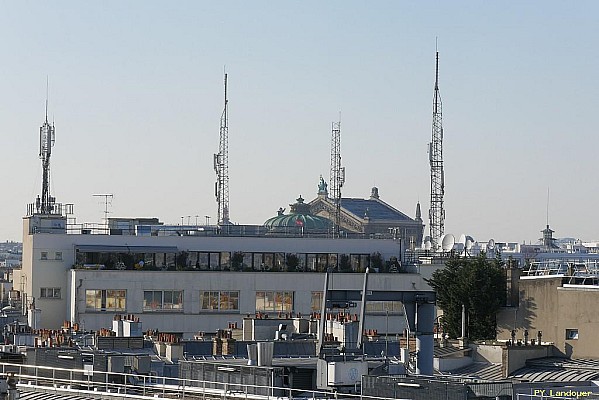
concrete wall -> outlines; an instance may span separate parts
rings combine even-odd
[[[596,344],[596,334],[599,330],[599,287],[576,285],[568,285],[562,286],[562,277],[548,277],[523,278],[519,279],[519,307],[507,308],[501,311],[498,316],[498,339],[509,340],[512,328],[516,330],[516,338],[522,340],[526,328],[529,333],[529,339],[537,339],[537,331],[542,331],[542,342],[553,342],[557,350],[563,355],[575,358],[599,358],[599,348]],[[578,329],[578,339],[566,340],[566,333],[567,329]]]
[[[511,346],[503,348],[504,359],[503,372],[505,377],[515,371],[525,366],[527,360],[530,359],[553,356],[553,346],[549,345],[544,345],[540,346],[534,345],[536,346]]]
[[[502,363],[503,359],[503,353],[501,345],[488,345],[474,344],[470,344],[469,347],[474,351],[472,356],[475,361],[482,361],[491,363],[498,364]]]
[[[473,363],[473,359],[470,357],[464,356],[466,357],[446,358],[434,358],[433,363],[434,369],[443,372],[447,371],[451,371],[459,368],[464,367]]]

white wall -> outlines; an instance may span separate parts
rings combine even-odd
[[[70,270],[70,281],[77,285],[70,285],[76,292],[70,294],[75,301],[68,319],[81,323],[86,330],[96,330],[103,327],[110,327],[115,312],[101,312],[87,311],[85,307],[85,289],[127,289],[127,310],[119,313],[137,314],[142,321],[144,329],[154,329],[171,332],[181,332],[190,337],[199,331],[213,332],[220,328],[226,328],[229,322],[237,322],[241,328],[243,316],[255,315],[255,292],[265,290],[294,291],[294,313],[300,312],[304,315],[311,313],[311,291],[323,291],[324,273],[276,272],[181,271],[148,271]],[[184,290],[183,311],[143,312],[143,290]],[[369,290],[411,290],[428,288],[418,274],[369,274]],[[200,291],[239,291],[239,312],[213,312],[200,310]],[[337,273],[330,276],[329,289],[361,290],[363,282],[363,274],[351,273]],[[386,315],[366,315],[366,329],[376,329],[382,334],[387,322]],[[405,317],[390,315],[389,320],[390,331],[401,332],[405,324]],[[357,307],[349,312],[359,314],[359,302]]]

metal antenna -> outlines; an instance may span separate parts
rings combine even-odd
[[[331,155],[330,176],[330,197],[335,205],[333,234],[337,237],[340,231],[340,215],[341,189],[345,180],[345,168],[341,166],[340,137],[341,128],[340,113],[339,115],[339,121],[332,123]]]
[[[42,161],[42,190],[40,202],[36,202],[37,211],[43,214],[49,214],[52,212],[54,205],[54,199],[50,194],[50,166],[51,150],[55,142],[55,130],[54,126],[48,123],[48,77],[47,80],[47,91],[45,111],[45,120],[43,124],[40,128],[39,145],[39,157]]]
[[[49,88],[49,78],[47,75],[47,81],[46,94],[45,111],[45,116],[46,122],[48,119],[48,106]]]
[[[430,195],[429,224],[432,249],[435,250],[440,246],[440,239],[444,233],[444,228],[445,212],[443,204],[444,198],[444,179],[443,156],[443,138],[442,115],[442,104],[438,86],[439,66],[439,54],[437,50],[436,55],[436,65],[433,108],[432,140],[429,144],[429,159],[431,171],[431,188]]]
[[[546,223],[548,227],[549,225],[549,198],[550,200],[549,191],[549,186],[547,189],[547,197],[546,214]]]
[[[104,199],[104,206],[105,204],[104,211],[104,215],[105,231],[108,235],[108,213],[109,215],[108,207],[109,203],[111,206],[111,201],[113,198],[113,194],[93,194],[94,197],[103,197]]]
[[[228,108],[227,85],[227,75],[225,72],[224,77],[224,109],[221,116],[220,125],[219,152],[214,155],[214,168],[217,178],[215,185],[215,195],[218,206],[217,217],[217,221],[218,225],[226,225],[230,224],[229,213],[229,186],[228,163]]]

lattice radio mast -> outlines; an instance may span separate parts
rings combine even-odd
[[[55,142],[55,129],[54,124],[50,125],[48,121],[48,94],[46,100],[45,120],[43,124],[40,128],[40,134],[39,157],[42,161],[42,186],[41,199],[38,198],[36,202],[36,207],[41,214],[51,214],[55,200],[50,194],[50,164],[51,150]]]
[[[439,58],[439,54],[437,50],[436,55],[436,71],[434,93],[433,106],[432,140],[429,144],[429,159],[431,170],[431,193],[429,215],[429,224],[432,249],[435,250],[440,246],[440,239],[444,233],[444,226],[445,212],[443,204],[444,198],[444,179],[443,156],[443,138],[442,115],[442,104],[438,86]]]
[[[217,221],[219,225],[226,225],[230,224],[229,213],[229,186],[228,163],[228,109],[227,86],[227,75],[225,72],[224,77],[224,109],[221,116],[220,125],[219,153],[214,154],[214,168],[217,178],[215,185],[215,195],[218,206]]]
[[[341,128],[340,130],[341,123],[340,120],[337,122],[332,122],[331,155],[330,184],[330,197],[334,203],[335,207],[334,220],[334,235],[338,237],[340,229],[340,218],[341,196],[341,189],[345,181],[345,168],[341,166],[340,137]]]

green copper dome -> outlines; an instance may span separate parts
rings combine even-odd
[[[287,230],[290,228],[303,228],[304,231],[327,231],[332,223],[326,218],[310,214],[310,206],[304,203],[304,199],[300,196],[295,204],[290,205],[290,213],[286,215],[284,213],[284,209],[279,209],[278,215],[265,221],[264,226],[273,231],[282,230]]]

